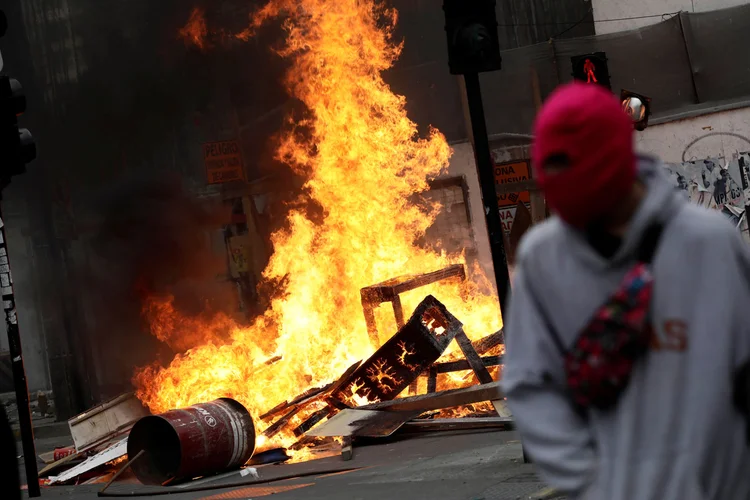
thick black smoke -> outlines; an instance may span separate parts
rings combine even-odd
[[[98,201],[99,211],[102,219],[93,243],[94,252],[108,268],[108,276],[120,286],[112,286],[112,291],[124,292],[137,298],[152,294],[175,294],[178,308],[188,314],[201,312],[208,300],[214,307],[232,307],[226,301],[228,297],[216,297],[216,292],[229,287],[219,284],[218,277],[226,274],[226,255],[212,247],[212,239],[229,220],[229,211],[226,206],[212,202],[200,201],[184,189],[179,177],[166,173],[132,176],[123,181]]]
[[[92,243],[93,256],[85,285],[86,292],[96,305],[93,313],[98,334],[107,336],[110,342],[99,355],[104,359],[118,360],[115,369],[123,372],[113,378],[127,382],[135,367],[158,361],[169,362],[175,351],[152,336],[142,309],[150,298],[174,297],[174,309],[181,318],[207,318],[217,313],[236,314],[238,307],[237,294],[233,283],[227,281],[227,255],[222,249],[220,233],[223,225],[229,222],[229,212],[223,205],[197,199],[184,189],[178,176],[162,173],[128,177],[100,196],[95,206],[101,218]],[[218,333],[217,341],[230,332],[224,331]]]

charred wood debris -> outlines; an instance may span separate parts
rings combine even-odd
[[[226,398],[152,416],[133,394],[125,394],[95,407],[68,421],[75,446],[39,455],[47,465],[40,472],[42,486],[81,484],[106,484],[101,496],[113,482],[129,475],[142,484],[157,487],[178,487],[207,480],[206,476],[239,469],[241,476],[258,477],[256,466],[289,461],[288,450],[277,448],[255,453],[256,437],[271,438],[283,431],[291,431],[298,440],[290,450],[309,448],[311,459],[340,453],[343,460],[353,459],[355,441],[388,437],[398,431],[404,434],[459,430],[510,429],[512,424],[496,379],[502,366],[503,330],[498,331],[472,343],[464,331],[462,323],[435,297],[428,295],[417,307],[409,319],[405,319],[400,297],[402,293],[443,280],[466,280],[464,265],[456,265],[431,273],[401,277],[361,289],[361,300],[368,333],[376,345],[380,341],[373,310],[385,302],[391,302],[398,331],[368,358],[352,365],[334,382],[307,390],[295,398],[281,403],[253,420],[247,410],[237,401]],[[463,378],[468,388],[437,391],[439,376],[453,372],[469,372]],[[464,359],[438,362],[452,341],[457,342]],[[294,427],[291,423],[300,415],[306,417]],[[417,394],[419,386],[426,387],[426,394]],[[357,405],[356,401],[368,401],[365,405]]]

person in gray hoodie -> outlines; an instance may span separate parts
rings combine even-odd
[[[506,350],[502,384],[525,448],[545,482],[574,499],[629,500],[717,500],[750,499],[750,449],[747,436],[746,383],[750,350],[750,255],[737,230],[719,213],[689,204],[669,181],[659,160],[634,154],[633,126],[611,93],[598,86],[576,83],[559,88],[546,102],[537,119],[532,156],[534,174],[554,215],[528,232],[519,246],[506,325]],[[609,406],[586,405],[576,391],[587,386],[586,374],[602,367],[582,369],[570,353],[592,342],[581,337],[595,317],[611,317],[601,307],[622,288],[624,279],[634,268],[650,227],[660,227],[645,275],[653,282],[643,331],[648,343],[640,355],[633,357],[627,372],[613,370],[623,382]],[[596,355],[587,360],[596,365]]]

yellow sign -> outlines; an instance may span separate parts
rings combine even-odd
[[[530,180],[529,161],[518,161],[495,165],[494,169],[495,177],[495,182],[497,185],[508,184]],[[526,203],[530,203],[530,193],[526,191],[519,193],[511,193],[498,195],[498,207],[516,207],[519,201]]]
[[[238,141],[221,141],[203,144],[203,154],[208,180],[208,184],[216,184],[245,179],[243,164],[240,147]]]

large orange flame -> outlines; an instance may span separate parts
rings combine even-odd
[[[217,317],[214,325],[170,319],[151,321],[156,334],[174,343],[174,328],[183,329],[187,338],[201,337],[190,329],[214,331],[217,325],[228,332],[229,342],[213,340],[176,357],[167,368],[153,367],[140,370],[135,377],[139,397],[155,413],[229,395],[241,402],[256,416],[310,387],[334,380],[356,360],[369,357],[375,349],[368,336],[360,303],[360,288],[398,276],[434,271],[463,260],[462,256],[442,255],[414,244],[434,221],[440,207],[419,207],[408,200],[414,194],[428,189],[427,180],[440,174],[447,167],[451,151],[444,137],[433,129],[427,138],[418,138],[416,125],[405,114],[405,98],[392,92],[381,76],[400,54],[401,47],[391,40],[397,12],[381,7],[375,0],[272,0],[254,18],[244,37],[252,34],[268,18],[285,15],[286,44],[279,53],[293,62],[285,82],[291,94],[306,105],[310,113],[302,120],[296,121],[280,142],[277,156],[307,178],[306,195],[325,209],[322,222],[312,222],[303,211],[293,210],[288,214],[288,229],[273,234],[274,253],[264,273],[264,280],[284,279],[285,291],[249,329],[227,324],[227,317]],[[475,340],[501,327],[498,303],[485,279],[480,283],[439,283],[403,294],[402,299],[407,316],[428,293],[438,298],[464,323],[467,334]],[[392,310],[383,306],[376,312],[382,341],[397,331]],[[175,314],[160,303],[151,305],[150,313]],[[273,443],[287,445],[291,436],[280,434]],[[275,354],[284,358],[273,364],[264,363]]]

